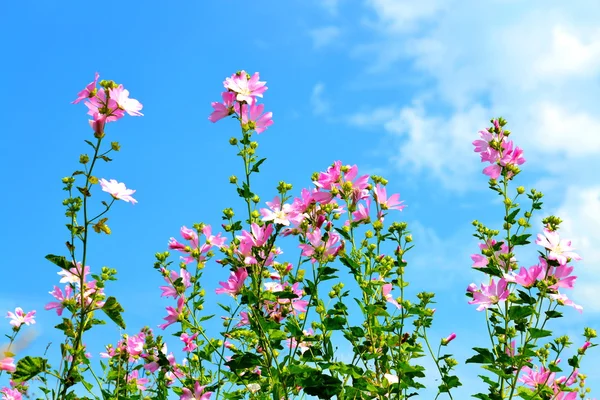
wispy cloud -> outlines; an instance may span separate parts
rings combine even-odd
[[[380,125],[402,138],[396,142],[398,159],[393,163],[404,167],[407,163],[420,170],[428,170],[440,180],[448,179],[447,165],[451,154],[455,156],[454,179],[467,181],[474,169],[461,166],[460,157],[471,151],[467,146],[475,137],[478,128],[484,127],[491,116],[502,115],[509,120],[509,126],[531,165],[559,177],[578,175],[582,157],[600,168],[600,79],[600,33],[596,18],[600,13],[600,3],[573,5],[557,1],[524,3],[499,0],[483,3],[471,1],[436,1],[414,2],[398,0],[366,0],[365,4],[375,18],[374,29],[376,39],[357,46],[354,54],[363,57],[369,71],[386,76],[409,63],[415,76],[427,76],[430,82],[415,94],[415,99],[428,98],[417,106],[406,107]],[[364,115],[359,113],[355,115],[356,125],[366,125]],[[493,18],[488,12],[494,10]]]
[[[309,31],[309,35],[310,35],[313,41],[313,47],[316,49],[324,48],[333,44],[338,40],[341,34],[340,28],[333,26],[326,26],[324,27],[316,28]]]
[[[310,100],[310,105],[311,103],[313,113],[316,115],[323,115],[329,112],[330,108],[330,103],[323,97],[323,93],[325,89],[325,85],[322,83],[317,83],[313,88]]]
[[[330,14],[334,16],[336,16],[338,13],[341,0],[317,0],[317,4],[318,4],[323,8]]]

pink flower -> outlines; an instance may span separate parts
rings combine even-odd
[[[28,325],[35,324],[35,317],[36,311],[31,311],[25,314],[23,310],[19,307],[17,307],[14,313],[9,311],[6,317],[11,319],[10,324],[16,329],[20,328],[22,324]]]
[[[56,273],[62,277],[59,282],[62,283],[68,283],[73,284],[78,286],[81,284],[82,276],[82,272],[83,274],[83,280],[85,284],[86,278],[90,273],[90,267],[88,266],[83,267],[83,271],[82,270],[82,266],[80,262],[75,263],[77,264],[73,263],[74,267],[70,268],[68,271],[63,269]]]
[[[216,102],[212,102],[211,105],[214,110],[207,119],[214,123],[221,119],[226,117],[234,113],[234,107],[233,107],[236,95],[235,93],[228,91],[222,92],[223,103]]]
[[[90,126],[95,133],[100,135],[104,133],[105,123],[106,125],[106,116],[102,114],[96,113],[92,116],[93,118],[94,119],[88,121]]]
[[[570,306],[574,308],[581,313],[583,312],[583,307],[580,305],[575,304],[572,300],[569,299],[566,295],[558,293],[559,294],[549,294],[548,296],[553,300],[557,301],[558,304],[566,306]]]
[[[117,88],[113,88],[109,90],[110,98],[116,101],[118,105],[118,107],[126,112],[131,116],[144,116],[140,111],[143,107],[141,103],[137,100],[129,98],[129,90],[124,89],[123,85],[119,85]]]
[[[2,400],[22,400],[22,394],[17,389],[13,389],[6,387],[0,390],[0,393],[3,395]]]
[[[96,71],[94,80],[90,83],[82,90],[78,93],[78,97],[72,103],[72,104],[76,104],[80,102],[80,101],[94,96],[95,95],[96,87],[97,82],[99,78],[99,75]]]
[[[505,275],[505,279],[509,282],[514,282],[519,284],[526,288],[530,288],[534,286],[542,273],[542,266],[538,265],[534,265],[528,269],[521,267],[519,273],[515,275]]]
[[[133,356],[137,356],[141,354],[144,348],[145,340],[145,335],[143,333],[136,335],[128,337],[126,343],[126,350],[129,354]]]
[[[166,307],[168,315],[162,319],[167,322],[158,326],[163,330],[167,327],[185,317],[184,308],[185,304],[185,300],[182,295],[177,301],[177,308],[170,306]]]
[[[244,311],[243,311],[239,313],[240,318],[240,322],[235,326],[238,327],[244,326],[250,324],[248,316],[248,313]]]
[[[190,352],[197,348],[195,341],[199,334],[198,332],[197,332],[192,335],[191,336],[186,333],[182,333],[180,336],[180,340],[184,342],[185,346],[184,345],[183,351]]]
[[[339,235],[332,231],[327,232],[328,237],[326,243],[323,239],[323,236],[320,228],[317,228],[306,234],[306,237],[310,243],[304,244],[304,243],[298,245],[302,250],[302,256],[311,257],[311,262],[324,261],[326,260],[331,256],[335,257],[343,249],[343,243]]]
[[[268,112],[263,115],[264,108],[264,104],[253,103],[249,108],[249,112],[246,104],[242,105],[241,118],[242,116],[242,123],[249,124],[250,129],[254,129],[257,134],[264,132],[267,128],[273,124],[272,116],[273,114],[272,112]]]
[[[579,350],[582,354],[583,353],[592,345],[592,343],[588,341],[587,340]]]
[[[482,162],[495,162],[498,155],[498,152],[490,146],[490,142],[494,140],[494,135],[487,130],[482,130],[478,132],[481,138],[472,142],[475,147],[474,151],[480,153]]]
[[[481,268],[487,266],[489,262],[487,257],[481,254],[474,254],[470,256],[474,262],[472,266],[474,268]]]
[[[16,365],[14,363],[14,358],[10,357],[7,357],[3,359],[0,359],[0,371],[6,371],[10,373],[14,373],[16,369]]]
[[[88,108],[88,115],[92,116],[96,120],[100,119],[100,115],[104,115],[105,122],[112,122],[124,117],[125,111],[120,108],[118,103],[113,98],[107,97],[105,89],[102,89],[97,92],[95,96],[89,98],[89,100],[84,103]]]
[[[451,333],[449,336],[443,339],[442,338],[441,344],[445,346],[446,345],[450,343],[450,342],[456,338],[456,334],[455,333]]]
[[[357,210],[352,213],[352,216],[353,222],[359,222],[363,221],[367,224],[370,220],[370,206],[371,202],[370,199],[366,199],[365,203],[367,204],[364,207],[362,203],[357,204]]]
[[[391,293],[392,289],[393,288],[391,283],[387,283],[382,286],[382,293],[385,300],[390,303],[394,305],[397,309],[401,309],[401,305],[395,300]]]
[[[244,101],[249,104],[254,104],[256,97],[263,97],[263,94],[267,89],[265,81],[259,81],[259,73],[257,72],[251,77],[244,71],[232,75],[224,81],[224,87],[236,93],[236,100],[240,102]]]
[[[560,240],[558,232],[547,229],[544,229],[543,234],[538,234],[537,239],[535,243],[544,247],[549,250],[548,258],[552,260],[557,260],[561,265],[565,265],[568,261],[569,258],[576,260],[581,260],[580,256],[572,251],[571,240],[561,239]]]
[[[494,164],[484,168],[483,173],[492,179],[497,179],[501,174],[502,168],[499,164]]]
[[[381,206],[383,210],[394,209],[401,211],[407,206],[402,205],[403,202],[399,200],[400,194],[394,194],[388,198],[385,186],[377,184],[374,190],[375,199]]]
[[[130,202],[135,205],[137,202],[131,195],[137,191],[135,190],[127,189],[124,183],[117,182],[116,180],[112,179],[108,181],[103,178],[99,180],[102,190],[110,194],[114,198],[118,200],[122,200],[126,202]]]
[[[143,391],[146,389],[145,385],[150,382],[148,378],[139,377],[139,373],[138,370],[134,370],[127,375],[127,382],[130,383],[134,383],[138,389],[138,390]]]
[[[222,287],[215,290],[216,294],[221,294],[225,293],[235,298],[239,294],[241,290],[244,285],[244,282],[248,276],[248,271],[244,268],[238,268],[235,272],[231,272],[229,280],[226,282],[218,282]]]
[[[312,342],[305,342],[307,341],[298,342],[297,339],[292,337],[293,338],[286,339],[287,345],[287,347],[292,349],[293,350],[299,349],[302,354],[303,354],[312,346]],[[313,336],[314,332],[310,328],[308,331],[306,330],[303,331],[303,335],[306,336]]]
[[[45,310],[56,309],[57,316],[61,316],[64,309],[67,301],[72,299],[73,290],[70,285],[65,286],[65,290],[64,295],[60,287],[54,286],[54,291],[48,292],[59,302],[50,302],[44,306]]]
[[[213,392],[204,392],[205,386],[200,386],[199,382],[195,382],[194,387],[194,392],[187,388],[183,388],[180,400],[209,400]]]
[[[272,202],[265,202],[269,207],[269,209],[264,208],[259,211],[263,216],[262,220],[266,222],[268,221],[272,221],[276,224],[287,226],[291,223],[289,220],[292,215],[293,210],[290,204],[281,205],[281,202],[279,196],[276,196]]]
[[[490,285],[481,284],[481,290],[473,290],[473,299],[467,303],[471,304],[480,304],[476,311],[481,311],[490,307],[500,302],[505,302],[510,293],[507,288],[507,281],[503,278],[496,283],[493,278]]]
[[[178,275],[176,271],[169,271],[169,275],[164,277],[165,280],[168,284],[168,286],[161,286],[160,288],[162,292],[161,297],[171,297],[176,298],[183,293],[179,293],[179,289],[175,287],[174,283],[181,278],[181,283],[183,286],[183,291],[191,286],[191,275],[186,269],[182,268],[180,270],[180,275]]]
[[[525,366],[522,369],[523,375],[519,379],[519,381],[533,388],[537,388],[539,386],[550,386],[554,381],[555,373],[553,373],[549,370],[542,366],[540,371],[535,370]]]

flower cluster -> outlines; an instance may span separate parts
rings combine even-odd
[[[475,151],[480,153],[482,163],[483,161],[492,164],[483,170],[483,173],[493,179],[497,179],[502,175],[510,180],[520,172],[519,168],[525,161],[522,149],[514,146],[513,141],[508,139],[510,131],[504,129],[506,121],[501,118],[492,121],[493,126],[479,132],[481,139],[474,141]]]

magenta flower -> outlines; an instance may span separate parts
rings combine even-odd
[[[122,200],[126,202],[130,202],[135,205],[138,202],[131,195],[137,191],[135,190],[127,189],[124,183],[117,182],[116,180],[112,179],[108,181],[103,178],[99,180],[102,190],[110,194],[113,198],[118,200]]]
[[[22,324],[28,325],[35,324],[35,318],[36,310],[26,313],[19,307],[17,307],[14,313],[9,311],[6,317],[11,319],[10,324],[16,329],[20,328]]]
[[[498,152],[490,146],[490,142],[492,142],[495,136],[487,130],[482,130],[478,132],[481,138],[472,142],[475,147],[474,151],[480,153],[482,162],[495,162],[498,156]]]
[[[185,290],[191,286],[191,275],[186,269],[182,268],[181,267],[179,276],[176,271],[170,270],[168,276],[163,277],[168,285],[166,286],[161,286],[160,288],[162,292],[161,297],[170,297],[177,298],[181,294],[178,290],[173,284],[181,277],[181,282]]]
[[[264,104],[253,103],[249,108],[246,104],[242,105],[241,118],[242,116],[242,123],[249,124],[250,128],[255,130],[257,134],[264,132],[267,128],[273,124],[272,116],[273,114],[272,112],[268,112],[263,114],[264,108]]]
[[[382,210],[395,209],[401,211],[407,206],[401,204],[404,203],[399,200],[400,196],[399,194],[393,194],[388,198],[385,186],[377,184],[374,190],[375,199],[381,206]]]
[[[371,203],[370,199],[367,198],[365,202],[366,206],[365,207],[362,203],[358,203],[356,211],[353,212],[352,215],[353,222],[359,222],[363,221],[364,223],[368,223],[370,220],[370,207]]]
[[[88,115],[92,116],[95,121],[101,118],[99,115],[104,115],[105,122],[112,122],[124,117],[125,111],[119,107],[119,105],[116,100],[106,96],[106,90],[102,89],[97,92],[95,96],[89,98],[89,100],[84,103],[88,109]]]
[[[238,268],[235,272],[231,272],[229,280],[226,282],[218,282],[222,287],[215,290],[216,294],[221,294],[225,293],[235,298],[239,294],[241,290],[244,285],[244,282],[248,276],[248,271],[244,268]]]
[[[393,287],[391,283],[387,283],[382,286],[382,294],[385,300],[390,303],[394,305],[397,309],[401,309],[401,305],[395,300],[391,293]]]
[[[204,392],[205,386],[200,386],[199,382],[195,382],[193,392],[187,388],[183,388],[180,400],[209,400],[213,392]]]
[[[236,327],[240,327],[242,326],[249,325],[250,324],[248,316],[248,313],[244,311],[243,311],[239,313],[240,319],[240,320]]]
[[[236,93],[236,100],[240,102],[245,102],[252,105],[255,101],[256,97],[263,97],[263,94],[267,89],[265,81],[259,81],[259,73],[257,72],[251,77],[244,71],[232,75],[224,81],[224,87]]]
[[[343,243],[339,235],[332,231],[328,232],[327,242],[323,241],[323,236],[320,228],[317,228],[305,235],[309,242],[310,243],[302,243],[298,245],[302,250],[302,256],[311,257],[311,262],[324,261],[328,259],[331,256],[335,257],[343,248]]]
[[[166,322],[158,326],[163,330],[167,327],[176,322],[185,318],[185,300],[183,296],[180,296],[177,301],[177,308],[170,306],[166,307],[167,312],[167,316],[163,318]]]
[[[180,336],[180,340],[184,342],[185,346],[184,345],[183,351],[190,352],[197,348],[195,341],[199,334],[198,332],[197,332],[192,335],[191,336],[186,333],[182,333]]]
[[[207,119],[214,123],[221,119],[233,114],[234,112],[234,103],[236,96],[235,92],[226,91],[222,93],[223,103],[217,102],[212,102],[211,105],[214,110]]]
[[[444,338],[441,340],[441,344],[445,346],[450,343],[450,342],[456,338],[456,334],[455,333],[451,333],[448,337]]]
[[[481,311],[490,307],[500,302],[505,302],[510,293],[507,287],[507,281],[503,278],[496,283],[493,278],[489,285],[482,284],[481,289],[472,291],[473,299],[467,303],[471,304],[480,304],[476,311]],[[473,288],[470,285],[468,290]]]
[[[80,102],[80,101],[94,96],[96,91],[96,85],[99,78],[99,75],[96,71],[94,80],[86,86],[83,90],[78,93],[78,97],[72,103],[72,104],[76,104]]]
[[[530,387],[535,388],[539,386],[550,386],[554,381],[555,374],[548,370],[543,366],[542,366],[540,370],[532,369],[526,366],[522,368],[523,375],[519,379],[519,381]]]
[[[581,260],[580,256],[572,251],[571,242],[570,240],[560,239],[558,232],[547,229],[544,229],[543,234],[538,234],[537,239],[535,243],[549,250],[548,259],[559,261],[559,264],[564,265],[568,262],[568,259]]]
[[[110,98],[116,101],[120,109],[125,111],[131,116],[144,116],[140,111],[143,107],[141,103],[137,100],[129,98],[129,90],[124,89],[123,85],[119,85],[117,88],[113,88],[109,90]]]

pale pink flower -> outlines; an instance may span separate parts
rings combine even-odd
[[[82,100],[86,99],[95,95],[96,85],[99,78],[99,74],[96,71],[94,80],[90,83],[82,90],[78,93],[78,97],[72,103],[72,104],[76,104],[80,102]]]
[[[221,119],[233,114],[234,112],[234,107],[233,107],[236,96],[234,92],[226,91],[222,93],[223,103],[217,102],[212,102],[211,105],[214,110],[207,119],[214,123]]]
[[[500,302],[505,302],[510,293],[507,288],[507,281],[503,278],[496,283],[493,278],[489,285],[481,284],[481,289],[472,291],[473,299],[467,303],[472,304],[480,304],[476,311],[481,311],[490,307]]]
[[[85,266],[82,272],[82,267],[80,261],[73,265],[75,266],[67,270],[61,269],[57,274],[62,277],[59,282],[62,283],[66,283],[73,284],[79,286],[81,283],[82,278],[81,274],[83,273],[83,278],[84,284],[87,276],[91,273],[89,266]]]
[[[501,175],[502,167],[497,164],[493,164],[489,166],[485,168],[484,167],[483,173],[492,179],[496,179]]]
[[[127,382],[135,384],[138,389],[138,390],[142,391],[146,390],[146,389],[145,385],[150,382],[148,378],[140,377],[139,374],[138,370],[134,370],[127,375]]]
[[[214,246],[220,249],[224,246],[224,244],[227,239],[227,238],[221,236],[221,232],[219,232],[216,236],[212,235],[212,228],[210,225],[206,225],[202,228],[202,232],[206,238],[206,243],[211,246]]]
[[[534,265],[528,269],[521,267],[519,273],[513,275],[505,274],[504,278],[509,282],[517,283],[526,288],[530,288],[534,286],[540,277],[543,272],[542,266],[538,265]]]
[[[261,215],[263,216],[262,220],[266,222],[271,221],[276,224],[287,226],[290,224],[290,217],[292,216],[293,210],[290,204],[285,204],[281,205],[281,202],[279,196],[277,196],[270,202],[266,202],[269,208],[269,209],[264,208],[260,210]]]
[[[543,234],[538,234],[537,239],[535,243],[544,247],[549,250],[548,259],[559,261],[559,264],[564,265],[567,263],[569,258],[575,260],[581,260],[580,256],[572,251],[571,242],[570,240],[560,239],[558,232],[547,229],[544,229]]]
[[[244,285],[245,280],[248,276],[248,271],[244,268],[238,268],[235,272],[231,272],[229,280],[226,282],[219,282],[221,288],[217,288],[215,291],[216,294],[221,294],[225,293],[235,298],[240,292]]]
[[[191,275],[186,269],[182,268],[181,267],[179,276],[176,271],[169,271],[169,275],[164,277],[164,278],[168,285],[166,286],[161,286],[160,288],[162,292],[161,297],[170,297],[177,298],[180,294],[174,284],[177,280],[181,278],[181,282],[183,286],[184,290],[191,286]]]
[[[496,137],[487,130],[482,130],[478,132],[481,138],[472,142],[475,147],[474,151],[480,153],[482,162],[495,162],[498,156],[498,152],[490,146],[490,142]]]
[[[10,373],[12,373],[16,370],[16,366],[14,363],[14,358],[10,357],[7,357],[3,359],[0,359],[0,371],[6,371]]]
[[[392,284],[391,283],[387,283],[382,286],[382,294],[385,300],[390,303],[394,305],[397,309],[401,309],[401,305],[397,302],[391,293],[393,288]]]
[[[224,87],[236,93],[236,100],[240,102],[244,101],[249,104],[254,104],[256,97],[263,97],[263,94],[267,89],[265,81],[259,81],[259,73],[255,72],[249,79],[249,76],[244,70],[239,73],[235,73],[224,81]]]
[[[387,194],[386,187],[379,184],[377,184],[374,190],[375,199],[381,206],[383,210],[394,209],[401,211],[407,206],[401,204],[404,203],[399,200],[400,196],[399,194],[393,194],[388,199]]]
[[[144,348],[145,340],[145,335],[142,333],[137,335],[131,336],[128,337],[126,343],[126,351],[132,356],[137,356],[141,354]]]
[[[564,294],[563,294],[557,293],[559,294],[549,294],[548,296],[553,300],[557,301],[558,304],[566,306],[570,306],[574,308],[581,313],[583,312],[583,308],[581,305],[577,305]]]
[[[143,107],[141,103],[137,100],[129,98],[129,90],[124,89],[123,85],[119,85],[117,88],[113,88],[109,90],[110,97],[116,101],[120,109],[125,111],[131,116],[144,116],[140,111]]]
[[[65,307],[65,302],[72,299],[73,290],[70,285],[65,286],[65,290],[64,295],[60,288],[55,285],[53,291],[49,292],[59,302],[50,302],[44,306],[45,310],[56,309],[57,316],[61,316],[63,311]]]
[[[487,257],[481,254],[474,254],[470,256],[474,263],[473,263],[472,267],[475,268],[480,268],[484,267],[488,265],[489,261]]]
[[[26,313],[19,307],[17,307],[14,313],[9,311],[6,317],[11,319],[9,323],[16,329],[20,328],[22,324],[28,325],[35,324],[35,317],[36,311],[34,310]]]
[[[253,127],[257,134],[264,132],[267,128],[273,124],[272,118],[273,114],[272,112],[268,112],[263,114],[264,108],[264,104],[253,103],[249,108],[246,104],[242,104],[241,118],[242,116],[242,123],[247,124],[252,121]]]
[[[131,195],[137,190],[127,189],[124,183],[117,182],[116,180],[112,179],[108,181],[103,178],[99,180],[102,190],[110,194],[113,198],[127,202],[132,202],[130,203],[135,204],[138,202]]]
[[[22,400],[22,395],[20,391],[19,393],[19,390],[6,387],[1,390],[0,389],[0,394],[2,394],[3,395],[2,400]]]
[[[523,375],[519,379],[519,381],[530,387],[535,388],[539,386],[546,386],[550,387],[554,381],[555,373],[554,373],[542,366],[540,370],[534,369],[524,366],[522,369]]]
[[[293,350],[299,349],[301,353],[302,354],[303,354],[312,346],[312,342],[308,342],[304,341],[298,342],[297,339],[292,337],[293,338],[286,339],[287,347],[292,349]],[[310,329],[308,330],[304,330],[303,333],[304,336],[313,336],[314,332]]]
[[[209,400],[213,392],[204,392],[205,386],[200,386],[199,382],[195,382],[193,392],[187,388],[183,388],[180,400]]]

